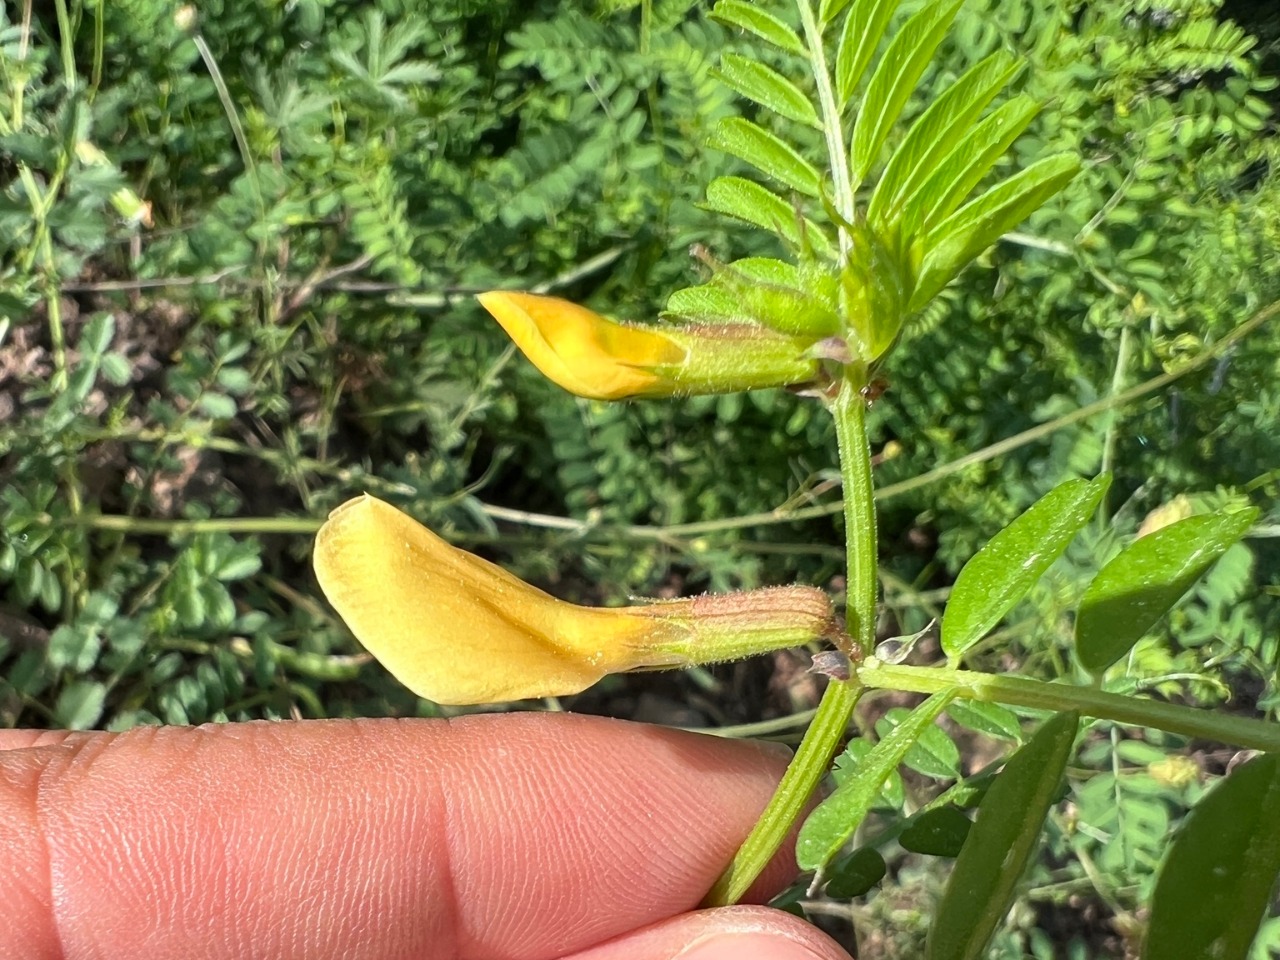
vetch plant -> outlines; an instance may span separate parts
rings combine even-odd
[[[978,552],[960,573],[941,619],[942,665],[907,666],[877,643],[877,529],[866,413],[879,365],[910,332],[909,324],[961,270],[1068,184],[1082,166],[1074,154],[1052,154],[1004,177],[996,168],[1042,106],[1027,94],[1004,95],[1024,65],[1003,50],[976,62],[902,130],[904,109],[964,0],[927,2],[891,32],[897,0],[798,0],[794,13],[736,0],[719,0],[712,16],[773,45],[789,72],[727,51],[720,64],[722,80],[761,109],[756,120],[727,118],[713,131],[713,143],[759,170],[762,180],[724,176],[707,185],[707,207],[773,234],[790,258],[751,257],[712,267],[707,283],[671,295],[666,323],[644,326],[615,322],[565,300],[495,291],[480,300],[537,368],[566,390],[599,400],[719,393],[784,386],[804,390],[834,417],[842,479],[848,586],[843,629],[819,590],[799,586],[598,611],[563,603],[443,541],[383,501],[362,497],[335,510],[318,537],[315,560],[322,588],[362,642],[413,691],[444,704],[575,693],[609,672],[711,662],[816,641],[833,643],[839,656],[821,659],[832,681],[787,773],[752,834],[705,898],[710,906],[739,900],[797,822],[844,741],[854,708],[866,691],[881,688],[930,695],[911,712],[889,717],[874,747],[855,739],[839,762],[839,785],[800,828],[796,854],[809,890],[856,897],[883,876],[882,839],[858,836],[871,808],[903,762],[955,783],[910,819],[898,838],[905,847],[956,858],[951,880],[933,921],[928,950],[932,960],[981,957],[1016,894],[1076,748],[1083,717],[1153,728],[1261,751],[1280,751],[1280,725],[1147,699],[1117,685],[1113,668],[1216,560],[1248,533],[1259,512],[1248,503],[1172,523],[1125,546],[1092,580],[1076,609],[1074,663],[1059,683],[965,669],[965,658],[1022,600],[1096,514],[1111,477],[1072,479],[1052,490]],[[1245,958],[1280,866],[1277,822],[1280,770],[1270,754],[1249,761],[1211,793],[1172,844],[1152,902],[1144,957]],[[964,779],[933,745],[943,712],[1021,740],[1022,725],[1011,706],[1041,719],[995,776]],[[805,127],[818,134],[827,154],[821,166],[805,157]],[[1233,818],[1252,825],[1207,840],[1216,821]],[[1231,895],[1196,896],[1208,884]]]

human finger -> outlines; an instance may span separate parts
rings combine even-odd
[[[142,728],[120,735],[37,735],[0,754],[0,851],[17,869],[17,925],[0,932],[0,955],[51,956],[317,957],[542,958],[569,953],[695,907],[763,808],[782,770],[783,760],[756,747],[653,727],[564,714],[517,714],[442,721],[349,721],[231,724],[193,728]],[[780,862],[773,874],[775,885],[790,867]]]
[[[683,914],[624,935],[562,960],[849,960],[849,955],[815,927],[787,913],[759,906],[737,906]]]

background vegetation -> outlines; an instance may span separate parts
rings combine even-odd
[[[307,564],[310,534],[328,509],[362,489],[377,493],[561,595],[596,602],[801,580],[841,588],[833,441],[827,419],[783,392],[629,405],[575,401],[531,370],[469,296],[492,287],[552,290],[619,317],[653,318],[672,290],[700,279],[695,243],[723,261],[766,250],[766,239],[700,209],[704,183],[738,164],[706,143],[715,121],[748,110],[713,74],[724,46],[769,56],[689,3],[343,0],[180,7],[156,1],[28,3],[0,10],[0,724],[122,728],[140,723],[443,712],[405,692],[368,661],[320,600]],[[1058,676],[1071,629],[1063,618],[1091,572],[1156,508],[1182,494],[1215,504],[1245,492],[1270,511],[1255,537],[1231,551],[1132,661],[1131,683],[1169,697],[1276,715],[1279,650],[1280,329],[1268,324],[1215,365],[1115,414],[1062,424],[1037,440],[953,470],[945,465],[1175,367],[1280,295],[1280,153],[1274,118],[1280,62],[1275,13],[1207,0],[969,0],[911,112],[983,54],[1008,46],[1031,61],[1022,83],[1049,102],[1012,162],[1070,148],[1086,158],[1086,172],[929,308],[884,371],[891,388],[871,411],[880,457],[887,635],[920,628],[936,611],[957,568],[993,533],[1058,481],[1108,468],[1117,474],[1104,519],[1084,537],[1000,635],[1002,667]],[[1163,767],[1167,741],[1111,729],[1080,755],[1097,774],[1078,789],[1003,945],[1036,957],[1121,955],[1170,825],[1230,758],[1189,744],[1185,766]],[[800,657],[706,672],[612,679],[571,706],[699,727],[782,719],[813,705],[816,688]],[[904,855],[889,886],[854,912],[865,956],[911,956],[936,880]],[[987,740],[958,729],[971,764]],[[889,704],[882,698],[860,720],[871,726]]]

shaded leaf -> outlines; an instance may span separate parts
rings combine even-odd
[[[884,142],[964,0],[941,0],[926,5],[908,20],[891,42],[870,80],[855,123],[852,139],[851,164],[854,180],[862,182],[874,165]]]
[[[995,703],[965,699],[958,699],[948,707],[947,712],[955,722],[969,729],[995,737],[1017,741],[1021,741],[1021,727],[1017,715],[1007,708]]]
[[[1020,602],[1030,589],[1065,550],[1070,542],[1092,515],[1110,484],[1110,474],[1104,474],[1090,481],[1079,479],[1068,480],[1048,493],[994,537],[963,567],[954,584],[941,624],[941,646],[948,656],[957,657],[975,643]]]
[[[745,161],[780,183],[815,199],[820,195],[821,176],[815,167],[781,139],[752,122],[738,117],[722,119],[714,129],[709,139],[711,145]]]
[[[922,854],[952,858],[958,856],[973,825],[972,821],[957,807],[951,804],[923,811],[914,817],[911,822],[899,836],[899,842],[907,850]]]
[[[1126,654],[1221,556],[1244,535],[1259,514],[1254,508],[1242,511],[1190,517],[1164,527],[1133,542],[1103,567],[1083,594],[1077,615],[1075,633],[1076,651],[1082,665],[1093,674],[1100,674]]]
[[[920,247],[923,259],[910,307],[912,311],[920,309],[966,266],[1007,231],[1018,225],[1075,177],[1081,166],[1075,154],[1059,154],[1041,160],[986,192],[959,210],[925,237]]]
[[[1048,810],[1057,792],[1076,737],[1078,722],[1076,713],[1059,713],[1045,722],[1026,745],[1013,754],[984,797],[968,837],[958,857],[929,934],[929,960],[978,960],[994,931],[1006,913],[1017,884],[1036,845]]]
[[[895,11],[901,0],[857,0],[846,18],[837,50],[835,74],[836,96],[841,107],[848,104]]]
[[[107,351],[114,336],[115,328],[114,317],[108,313],[98,313],[93,315],[85,325],[79,341],[79,347],[83,355],[99,356]]]
[[[1257,756],[1214,786],[1189,813],[1173,842],[1154,888],[1144,960],[1244,960],[1258,929],[1280,869],[1280,755]]]
[[[929,726],[923,730],[919,738],[908,750],[902,761],[907,767],[923,775],[939,779],[958,779],[960,757],[959,750],[944,730],[936,726]],[[876,725],[877,734],[882,738],[910,716],[910,712],[902,708],[896,708],[889,711]]]
[[[887,866],[881,854],[875,849],[868,847],[861,847],[847,856],[840,859],[833,867],[825,887],[825,893],[830,897],[838,899],[850,899],[864,895],[879,883],[887,873]]]
[[[811,813],[801,828],[796,845],[796,863],[803,869],[816,870],[828,863],[857,830],[889,774],[895,771],[910,747],[935,720],[938,715],[956,695],[957,688],[948,688],[931,696],[917,707],[900,725],[878,742],[839,787]]]
[[[793,29],[780,19],[756,5],[738,0],[718,0],[711,12],[712,18],[726,25],[740,28],[786,51],[798,54],[805,54],[805,48],[799,37]]]
[[[821,127],[816,108],[806,95],[794,84],[772,69],[747,58],[733,53],[724,53],[718,73],[721,79],[741,95],[787,118],[817,128]]]

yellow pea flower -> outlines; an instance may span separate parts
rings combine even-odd
[[[322,590],[362,644],[399,680],[418,695],[441,704],[461,705],[573,694],[585,689],[610,672],[706,663],[792,646],[820,637],[841,638],[828,597],[814,587],[786,587],[620,608],[587,608],[556,599],[493,564],[453,546],[391,505],[366,494],[336,508],[317,534],[313,563]]]
[[[615,322],[581,306],[559,298],[518,292],[492,291],[477,297],[534,365],[551,380],[570,392],[589,399],[614,400],[635,397],[687,396],[810,383],[820,373],[818,361],[809,355],[813,338],[789,336],[752,323],[692,324],[649,327]]]

